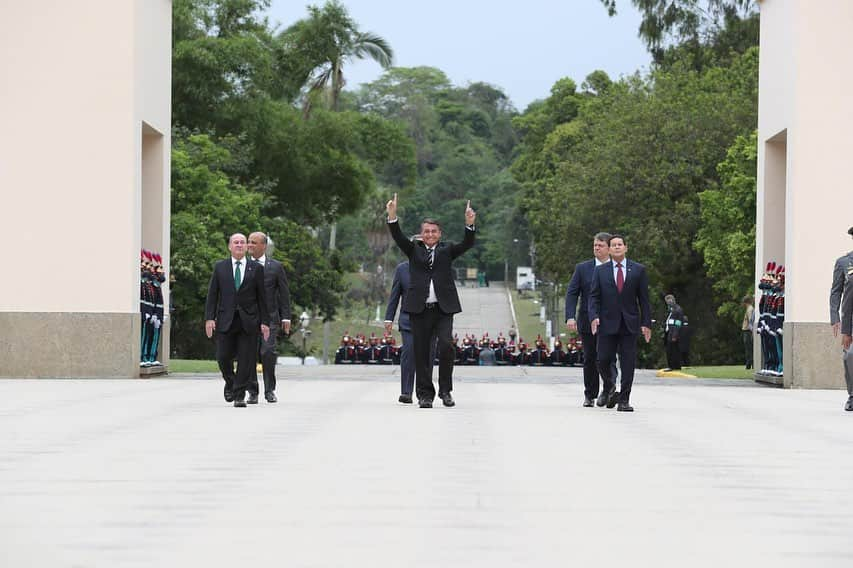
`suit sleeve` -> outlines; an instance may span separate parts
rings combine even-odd
[[[835,263],[829,301],[830,317],[830,323],[834,325],[839,322],[839,311],[841,304],[842,295],[845,285],[845,276],[842,261],[842,259],[838,259]]]
[[[647,271],[643,268],[641,278],[638,288],[638,298],[641,315],[641,326],[651,328],[651,312],[649,296]]]
[[[451,258],[455,259],[463,254],[475,245],[475,238],[476,230],[475,228],[466,226],[465,233],[462,243],[455,244],[451,245]]]
[[[290,320],[291,318],[290,296],[289,289],[289,283],[283,266],[280,266],[278,271],[277,280],[279,315],[279,320]]]
[[[573,275],[568,285],[566,294],[565,305],[565,320],[575,319],[579,294],[580,294],[581,284],[580,266],[578,263],[575,267]]]
[[[590,321],[591,322],[599,318],[600,314],[601,296],[601,290],[599,281],[600,271],[597,266],[594,270],[591,286],[590,295],[588,301],[588,309]]]
[[[401,297],[402,279],[400,274],[402,269],[401,267],[397,267],[394,275],[391,292],[387,306],[385,316],[385,321],[394,321],[394,320]]]
[[[387,222],[390,233],[392,237],[400,249],[406,256],[410,258],[414,250],[414,244],[404,236],[400,227],[399,216],[396,222]]]
[[[205,320],[216,320],[216,311],[219,300],[219,281],[217,275],[218,265],[216,265],[213,271],[208,290],[205,306]]]
[[[261,324],[269,325],[270,319],[269,309],[266,299],[266,290],[264,274],[264,267],[258,263],[255,269],[257,271],[254,279],[259,310],[259,320]]]
[[[851,330],[853,327],[853,277],[849,277],[848,276],[843,294],[843,300],[841,308],[842,314],[841,323],[842,333],[848,335],[852,335]]]

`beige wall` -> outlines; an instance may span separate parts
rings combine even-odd
[[[171,68],[171,0],[43,0],[36,2],[0,2],[0,158],[0,223],[9,246],[28,259],[26,277],[1,280],[0,311],[38,315],[51,313],[133,315],[138,313],[139,253],[142,244],[142,186],[143,122],[159,134],[155,187],[161,190],[154,215],[147,211],[145,222],[168,262],[169,176]],[[15,330],[1,329],[0,344],[14,353],[16,342]]]
[[[853,3],[848,0],[764,0],[760,3],[761,19],[757,239],[756,273],[761,274],[768,260],[782,261],[786,267],[786,314],[785,385],[790,386],[841,386],[840,363],[828,350],[818,350],[815,346],[835,344],[829,329],[828,298],[834,260],[853,247],[846,232],[853,223],[853,191],[850,187],[850,137],[853,127],[850,94],[853,90],[853,73],[848,73],[853,44],[849,31],[853,26]],[[788,333],[797,335],[797,341],[787,337]]]

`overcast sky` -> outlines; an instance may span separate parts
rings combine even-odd
[[[619,16],[610,18],[599,0],[436,0],[412,2],[408,0],[341,0],[362,31],[372,31],[388,40],[395,53],[395,65],[403,67],[430,66],[443,70],[457,86],[463,86],[471,82],[483,81],[501,87],[520,111],[534,100],[546,97],[555,80],[568,76],[580,84],[591,71],[602,69],[614,79],[648,66],[650,58],[637,35],[639,16],[627,0],[621,1]],[[322,5],[323,1],[272,0],[269,16],[271,23],[285,27],[306,16],[308,4]],[[349,89],[378,78],[383,70],[373,62],[358,62],[344,69]]]

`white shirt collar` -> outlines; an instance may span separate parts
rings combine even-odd
[[[601,261],[596,257],[594,257],[595,265],[597,267],[609,261]]]
[[[265,255],[262,255],[262,256],[256,259],[253,259],[257,262],[263,265],[264,264],[266,259]]]
[[[247,258],[245,256],[244,258],[239,260],[240,263],[241,261],[241,266],[246,266],[247,262]],[[235,266],[238,261],[238,259],[237,259],[232,256],[231,258],[232,264],[232,268]]]

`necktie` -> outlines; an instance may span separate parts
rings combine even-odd
[[[617,269],[616,284],[618,292],[621,293],[623,289],[624,283],[624,275],[622,270],[622,266],[621,262],[617,264]]]
[[[236,267],[234,275],[235,288],[238,289],[240,288],[242,279],[240,265],[241,267],[241,261],[236,261]]]
[[[430,270],[432,270],[434,262],[434,256],[435,250],[433,247],[429,252],[429,256],[428,265]]]

